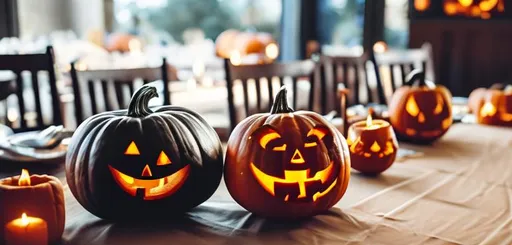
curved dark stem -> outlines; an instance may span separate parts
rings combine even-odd
[[[295,112],[292,108],[288,106],[287,95],[287,91],[285,86],[282,86],[280,90],[276,96],[270,112],[271,114],[288,113]]]
[[[159,97],[156,89],[153,85],[146,84],[136,91],[132,97],[129,105],[127,115],[133,117],[144,117],[149,115],[154,112],[149,108],[149,102],[152,98]]]
[[[416,69],[412,71],[406,76],[406,83],[403,85],[412,86],[414,85],[419,86],[428,86],[425,80],[425,72],[419,69]]]

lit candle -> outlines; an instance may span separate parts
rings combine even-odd
[[[65,223],[65,213],[63,188],[61,182],[56,178],[52,176],[42,175],[30,175],[27,170],[22,170],[22,175],[11,177],[0,180],[0,227],[5,227],[7,223],[20,217],[23,213],[27,213],[34,217],[38,217],[46,222],[48,243],[60,243]],[[4,232],[0,232],[0,245],[4,239]]]
[[[347,137],[347,145],[348,143],[351,159],[351,167],[363,173],[372,174],[381,173],[390,167],[394,161],[397,153],[398,145],[394,132],[391,126],[387,121],[378,119],[376,120],[372,120],[371,111],[370,111],[366,120],[352,124],[348,130]]]
[[[6,224],[5,229],[5,237],[6,245],[44,245],[48,244],[48,238],[47,223],[43,219],[35,217],[30,217],[23,213],[21,217],[14,220]]]

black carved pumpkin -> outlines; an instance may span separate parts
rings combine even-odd
[[[184,212],[200,204],[210,197],[219,185],[222,173],[223,157],[221,143],[213,128],[197,113],[178,106],[162,106],[152,110],[147,106],[150,99],[157,96],[156,89],[149,85],[144,85],[132,97],[128,110],[107,112],[92,116],[82,123],[75,132],[71,141],[66,159],[66,177],[71,191],[78,201],[90,212],[100,217],[110,219],[156,219]]]

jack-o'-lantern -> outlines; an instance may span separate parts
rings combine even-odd
[[[438,139],[447,132],[452,123],[452,110],[451,93],[443,86],[434,84],[430,81],[425,81],[425,76],[423,72],[414,69],[407,77],[407,81],[403,86],[396,90],[392,97],[389,107],[390,122],[401,140],[405,140],[417,143],[430,143]]]
[[[512,85],[495,84],[490,89],[480,88],[474,90],[470,95],[468,101],[469,106],[476,118],[478,123],[490,125],[507,126],[512,126]]]
[[[222,173],[222,150],[221,143],[213,128],[197,113],[178,106],[163,106],[150,109],[148,105],[149,100],[158,95],[154,86],[144,85],[132,97],[128,110],[106,112],[90,117],[79,126],[72,138],[66,159],[66,177],[71,191],[78,201],[90,212],[100,217],[110,219],[156,219],[186,211],[200,204],[210,197],[216,189],[220,181]]]
[[[338,202],[346,191],[350,174],[350,159],[345,139],[338,131],[321,116],[313,112],[305,111],[295,111],[287,106],[286,89],[282,88],[276,97],[275,102],[270,113],[252,115],[238,124],[231,135],[228,141],[224,172],[226,185],[231,195],[241,206],[254,213],[265,217],[296,218],[315,215],[328,209]]]
[[[347,136],[347,141],[350,151],[352,168],[366,174],[377,174],[382,172],[389,168],[393,163],[397,154],[398,144],[393,129],[389,123],[383,120],[373,120],[369,114],[367,120],[358,122],[350,126]]]

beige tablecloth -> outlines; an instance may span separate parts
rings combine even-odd
[[[223,182],[212,198],[189,213],[182,219],[167,224],[151,223],[137,224],[113,223],[97,218],[83,209],[72,196],[66,186],[66,206],[67,218],[63,244],[218,244],[404,244],[512,244],[512,129],[459,124],[453,126],[443,138],[432,146],[414,146],[402,144],[402,148],[412,149],[420,153],[408,159],[401,159],[382,175],[375,177],[364,176],[353,171],[347,193],[339,203],[327,213],[305,220],[286,223],[269,220],[252,215],[236,204],[229,195]]]

